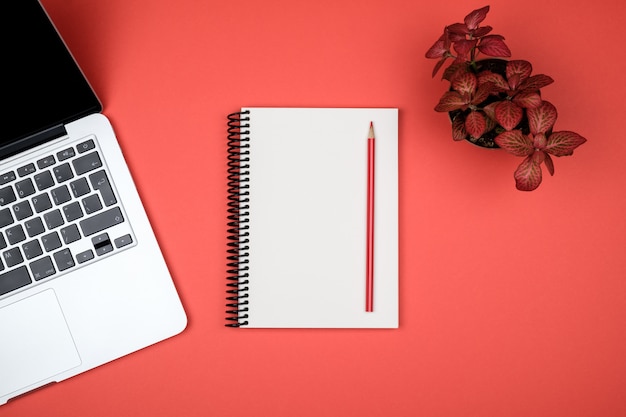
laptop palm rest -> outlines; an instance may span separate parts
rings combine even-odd
[[[54,290],[49,289],[42,292],[4,307],[0,309],[0,334],[3,340],[10,340],[10,344],[0,341],[0,375],[11,375],[11,379],[0,377],[0,398],[48,379],[81,364],[81,360],[79,356]]]

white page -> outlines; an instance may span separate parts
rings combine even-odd
[[[351,109],[247,108],[250,112],[250,203],[249,298],[248,327],[352,327],[357,328],[398,327],[398,109]],[[373,122],[376,139],[375,204],[374,312],[365,312],[366,284],[366,258],[367,140],[370,121]]]

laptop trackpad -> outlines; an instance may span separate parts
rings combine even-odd
[[[81,361],[54,291],[49,289],[0,309],[0,334],[3,338],[0,342],[0,397],[4,396],[51,377],[79,365]]]

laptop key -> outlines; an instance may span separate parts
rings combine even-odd
[[[68,226],[61,229],[60,230],[61,235],[65,244],[69,244],[74,242],[80,239],[81,237],[78,228],[75,224],[73,224]]]
[[[95,251],[98,256],[100,256],[112,251],[113,251],[113,247],[111,243],[110,239],[107,233],[103,233],[92,238],[92,242]]]
[[[43,279],[52,275],[56,273],[54,266],[50,257],[46,256],[44,258],[34,261],[29,264],[33,276],[37,281]]]
[[[45,213],[44,215],[44,219],[46,223],[47,229],[51,230],[64,224],[64,221],[62,216],[60,210],[57,209],[50,212]]]
[[[55,232],[53,232],[48,234],[41,237],[41,240],[45,250],[47,252],[60,248],[62,246],[61,241],[58,234]]]
[[[102,163],[99,156],[97,151],[95,151],[75,159],[72,163],[77,174],[77,175],[81,175],[98,168],[102,166]]]
[[[36,217],[34,218],[29,220],[24,223],[27,233],[29,237],[33,237],[38,235],[44,233],[45,231],[44,225],[40,217]]]
[[[91,190],[86,179],[84,178],[78,178],[80,179],[74,181],[70,183],[70,187],[75,198],[76,197],[77,198],[82,196],[88,194]]]
[[[49,172],[51,171],[46,171],[39,173],[33,177],[39,191],[52,187],[55,183],[51,173]]]
[[[56,161],[53,155],[49,155],[49,156],[43,158],[37,161],[37,166],[41,169],[43,169],[52,165],[55,164]]]
[[[8,186],[1,189],[0,190],[0,206],[3,206],[13,202],[16,201],[16,196],[12,188],[13,187]]]
[[[42,249],[38,240],[33,240],[22,245],[22,249],[25,257],[28,260],[33,259],[43,254]]]
[[[31,283],[32,281],[28,272],[27,268],[24,266],[19,267],[19,268],[0,274],[0,295],[3,295],[20,288],[25,286]]]
[[[65,164],[58,166],[53,169],[54,173],[55,176],[58,183],[61,183],[73,178],[73,174],[70,166],[69,163],[65,163]]]
[[[8,268],[15,266],[23,262],[24,260],[20,250],[17,246],[7,250],[2,253],[2,256]]]
[[[94,256],[93,251],[89,250],[80,253],[76,255],[77,263],[81,264],[90,260],[94,258]]]
[[[102,170],[89,175],[89,178],[93,188],[100,191],[102,199],[107,207],[117,203],[117,201],[114,194],[105,171]]]
[[[32,198],[32,202],[36,212],[41,214],[41,212],[49,209],[52,208],[52,203],[48,194],[43,194],[39,195]]]
[[[70,250],[66,248],[53,254],[54,259],[59,270],[59,271],[63,271],[72,267],[75,265],[73,257]]]
[[[95,144],[93,140],[88,140],[86,141],[81,143],[77,145],[77,149],[79,153],[83,153],[87,151],[95,148]]]
[[[58,160],[61,161],[68,159],[76,155],[73,148],[69,148],[67,149],[66,149],[57,153],[56,155]]]
[[[65,215],[67,222],[71,222],[78,219],[79,218],[83,217],[83,213],[79,202],[75,201],[63,207],[63,212]]]
[[[86,214],[91,214],[98,211],[102,209],[103,207],[97,194],[92,194],[82,200],[83,204]]]
[[[5,208],[5,209],[0,210],[0,227],[4,227],[9,225],[13,223],[14,221],[13,217],[9,208]]]
[[[0,185],[3,185],[16,179],[15,173],[12,171],[5,173],[0,175]]]
[[[31,195],[35,193],[35,188],[32,181],[28,178],[26,179],[16,183],[15,186],[17,193],[20,198],[23,198]]]
[[[13,245],[27,239],[24,230],[20,224],[16,225],[11,227],[6,230],[6,234],[9,244]]]
[[[17,172],[20,177],[23,177],[32,173],[36,171],[35,164],[31,163],[17,169]]]
[[[71,196],[69,190],[66,185],[62,185],[61,187],[56,188],[52,190],[51,191],[52,198],[56,205],[60,205],[65,203],[71,200]]]
[[[118,249],[131,244],[133,240],[130,234],[129,234],[122,236],[114,240],[115,245]]]
[[[104,230],[108,228],[124,222],[124,218],[119,207],[114,207],[108,210],[92,216],[79,222],[79,224],[84,236],[88,236]]]
[[[23,220],[33,215],[33,212],[31,208],[30,203],[26,200],[25,200],[13,206],[14,215],[18,221]]]

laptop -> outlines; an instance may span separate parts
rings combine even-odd
[[[110,123],[101,112],[101,105],[40,3],[36,0],[9,0],[0,6],[0,30],[2,43],[0,133],[0,404],[42,386],[61,381],[180,333],[186,327],[187,319]]]

